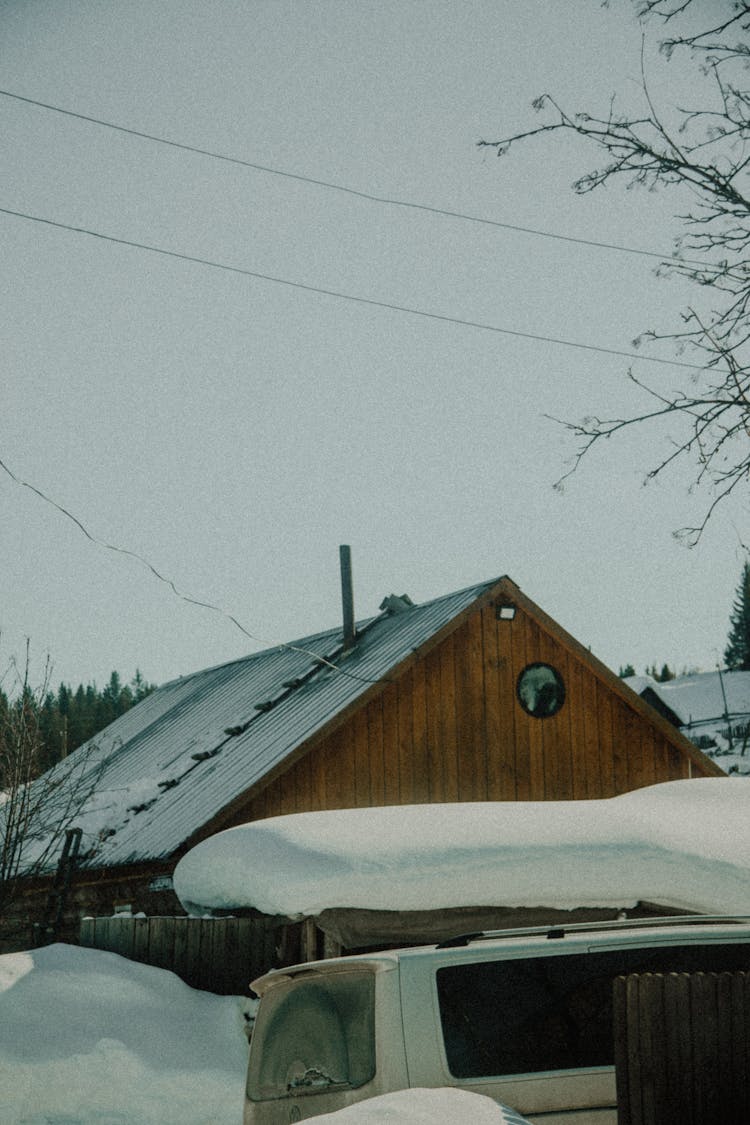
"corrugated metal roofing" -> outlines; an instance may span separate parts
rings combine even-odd
[[[341,627],[168,683],[114,722],[91,743],[78,749],[68,762],[78,755],[96,781],[96,793],[81,818],[86,846],[95,845],[95,852],[85,863],[91,867],[122,865],[167,857],[226,806],[239,797],[377,682],[387,681],[390,672],[499,581],[495,579],[393,614],[387,613],[358,625],[359,639],[351,652],[341,656]],[[335,670],[315,659],[319,655],[337,664]]]

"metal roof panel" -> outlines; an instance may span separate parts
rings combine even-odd
[[[163,685],[68,759],[79,755],[91,777],[96,777],[96,793],[81,817],[86,842],[93,852],[85,862],[90,867],[114,866],[159,859],[171,855],[200,828],[259,781],[376,684],[388,682],[389,674],[499,580],[495,579],[396,613],[386,613],[357,625],[358,641],[350,652],[341,654],[341,628],[335,629],[199,672]],[[335,667],[319,662],[318,657],[327,658]]]

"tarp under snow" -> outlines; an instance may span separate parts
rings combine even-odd
[[[481,928],[490,907],[497,925],[497,910],[528,912],[528,921],[546,921],[545,911],[571,912],[630,909],[646,901],[676,912],[750,914],[750,779],[706,778],[665,783],[601,801],[467,803],[342,810],[288,815],[254,822],[221,832],[196,846],[178,863],[173,880],[176,892],[188,913],[251,909],[275,916],[329,918],[335,931],[346,914],[376,928],[375,916],[450,911],[464,916],[467,929]]]

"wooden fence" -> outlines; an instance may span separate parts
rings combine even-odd
[[[746,1125],[750,1122],[750,973],[742,972],[706,973],[636,974],[616,978],[614,986],[614,1024],[618,1111],[618,1125]]]
[[[80,945],[111,951],[131,959],[173,971],[192,987],[228,995],[247,995],[249,983],[278,962],[277,942],[280,935],[279,927],[269,919],[257,917],[228,918],[136,917],[116,916],[82,919],[80,934]]]

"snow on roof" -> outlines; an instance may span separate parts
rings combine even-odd
[[[624,683],[639,695],[643,692],[646,687],[653,687],[656,683],[652,676],[646,674],[642,675],[636,675],[622,678]]]
[[[63,778],[80,763],[83,780],[78,792],[85,792],[89,781],[94,791],[74,822],[83,830],[83,867],[108,867],[170,856],[182,843],[352,703],[500,581],[495,579],[410,607],[406,613],[388,613],[357,623],[359,638],[355,648],[343,658],[341,627],[298,640],[163,685],[49,772]]]
[[[469,906],[573,908],[582,907],[627,908],[642,900],[696,913],[750,912],[750,779],[709,778],[668,782],[609,799],[585,801],[474,803],[356,809],[295,814],[254,822],[221,832],[194,847],[175,867],[174,888],[188,912],[253,907],[269,915],[310,916],[335,907],[393,911],[424,910]]]
[[[689,738],[726,773],[748,776],[750,772],[748,725],[750,718],[750,671],[717,672],[681,676],[666,682],[658,682],[649,677],[630,677],[625,682],[648,701],[653,702],[653,695],[672,713],[683,734]]]
[[[683,725],[707,722],[712,719],[721,719],[727,712],[731,715],[750,714],[750,672],[739,671],[729,672],[716,671],[683,676],[664,682],[653,681],[647,685],[674,713]],[[641,693],[644,689],[635,688]]]

